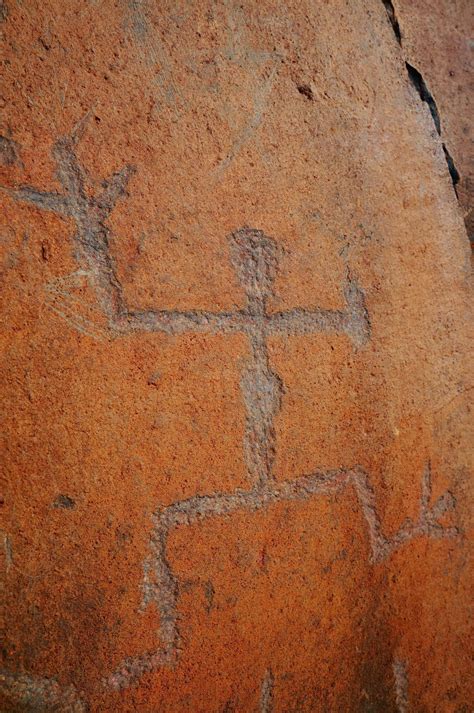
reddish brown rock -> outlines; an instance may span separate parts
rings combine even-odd
[[[474,113],[472,70],[472,59],[474,28],[474,14],[470,0],[443,1],[437,0],[395,0],[394,4],[386,3],[406,60],[421,75],[439,114],[439,128],[447,154],[469,237],[474,249],[474,157],[472,129],[472,117]]]
[[[0,685],[2,710],[129,712],[469,711],[473,706],[470,626],[472,579],[472,378],[468,369],[471,289],[468,240],[441,143],[427,103],[407,76],[404,56],[381,2],[284,3],[49,2],[4,5],[2,32],[7,45],[1,134],[9,142],[2,165],[2,344],[4,501],[2,530],[6,583],[6,640]]]

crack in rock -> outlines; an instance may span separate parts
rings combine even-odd
[[[435,127],[438,135],[442,137],[441,121],[436,102],[425,81],[420,71],[407,61],[405,61],[408,76],[410,83],[419,95],[421,101],[427,104]],[[381,0],[384,6],[390,23],[398,44],[403,50],[402,39],[402,34],[393,3],[391,0]],[[454,161],[444,141],[442,141],[442,147],[448,169],[456,196],[458,198],[457,185],[460,180],[460,175],[457,169]]]

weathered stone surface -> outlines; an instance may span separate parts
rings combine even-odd
[[[453,174],[469,237],[474,250],[474,139],[472,133],[472,117],[474,113],[474,89],[472,77],[473,67],[472,54],[474,47],[474,14],[470,0],[443,1],[435,0],[395,0],[392,6],[400,34],[399,40],[407,62],[420,72],[436,104],[440,119],[440,130],[442,138],[454,166]]]
[[[2,529],[6,582],[6,640],[0,685],[2,710],[147,712],[468,711],[473,706],[470,613],[472,582],[472,377],[467,366],[471,332],[469,245],[442,146],[428,106],[408,78],[403,54],[381,0],[363,2],[123,2],[11,3],[0,12],[7,48],[2,95],[2,309],[3,457],[6,486]]]

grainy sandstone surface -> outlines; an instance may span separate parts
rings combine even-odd
[[[258,713],[356,711],[468,713],[473,707],[471,601],[472,585],[472,375],[469,370],[471,276],[466,228],[430,108],[406,73],[406,59],[382,1],[199,2],[3,0],[0,13],[5,50],[1,94],[1,272],[4,496],[2,522],[7,630],[0,681],[1,711]],[[457,162],[455,131],[445,139]]]
[[[400,42],[407,61],[421,73],[439,111],[441,136],[459,174],[458,182],[456,187],[470,240],[474,250],[474,142],[472,117],[474,113],[473,51],[474,47],[474,9],[471,0],[396,0],[393,7],[400,31]]]

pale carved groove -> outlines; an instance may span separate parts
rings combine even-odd
[[[85,713],[89,710],[87,704],[72,685],[61,687],[55,679],[43,678],[22,673],[14,673],[4,670],[0,670],[0,690],[8,703],[16,707],[8,710],[49,711],[54,711],[58,713]]]

